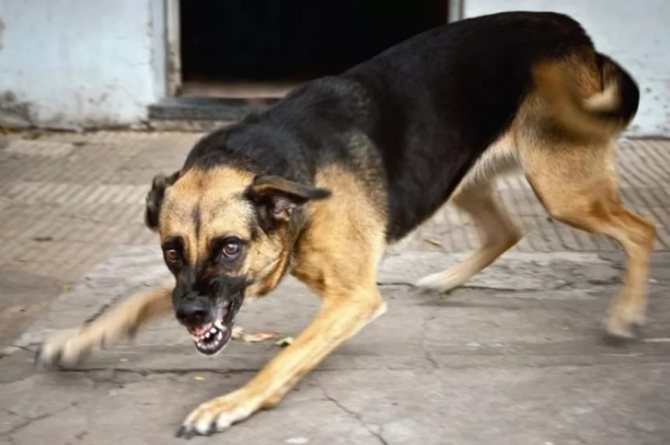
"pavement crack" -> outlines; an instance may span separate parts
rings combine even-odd
[[[326,399],[331,402],[335,405],[341,410],[345,413],[359,422],[363,428],[364,428],[383,445],[389,445],[385,438],[383,436],[380,427],[380,431],[377,431],[365,422],[361,414],[349,408],[338,400],[329,394],[327,390],[322,385],[318,385],[322,391]]]
[[[511,287],[501,286],[488,285],[478,284],[467,284],[467,283],[458,287],[458,289],[465,290],[465,289],[470,290],[483,290],[503,292],[515,292],[527,290],[525,291],[532,290],[532,289],[515,288]]]
[[[10,356],[14,353],[16,349],[25,351],[30,353],[35,354],[39,346],[39,343],[32,343],[27,345],[23,345],[11,343],[0,343],[0,347],[4,349],[8,349],[14,348],[14,351],[6,352],[0,352],[0,360]]]
[[[66,406],[51,412],[45,413],[35,417],[28,417],[12,411],[5,408],[5,411],[9,412],[19,417],[26,419],[25,421],[2,433],[0,437],[4,437],[8,438],[16,433],[21,430],[31,425],[36,422],[43,420],[66,410],[73,406],[70,404]]]
[[[109,302],[104,304],[94,313],[86,319],[83,323],[83,325],[86,325],[91,323],[97,319],[105,313],[112,305],[116,299],[116,298]]]
[[[30,420],[30,418],[24,415],[10,409],[6,408],[0,408],[1,409],[7,413],[8,413],[11,415],[12,415],[23,418],[23,419]]]
[[[46,413],[39,416],[33,418],[29,418],[25,421],[7,431],[3,433],[0,437],[8,437],[14,434],[24,428],[29,426],[33,423],[47,418],[53,414],[51,413]]]
[[[398,282],[390,281],[385,281],[383,282],[377,282],[377,286],[381,288],[386,287],[401,286],[411,288],[415,288],[414,284],[408,281],[396,281]]]
[[[8,343],[0,343],[1,348],[2,347],[6,347],[15,348],[29,352],[33,353],[37,352],[36,351],[35,345],[36,346],[40,345],[37,343],[35,343],[23,346],[18,344]],[[6,354],[7,356],[12,354]]]

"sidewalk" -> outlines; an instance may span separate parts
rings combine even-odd
[[[503,200],[528,233],[521,243],[489,269],[448,297],[418,292],[407,286],[413,279],[446,266],[477,246],[471,224],[449,207],[423,226],[399,252],[385,260],[379,280],[391,310],[331,356],[275,409],[260,414],[212,439],[194,439],[195,443],[428,444],[666,444],[670,442],[670,305],[670,141],[623,141],[619,150],[623,198],[631,208],[656,220],[659,234],[652,270],[650,318],[641,340],[619,349],[602,343],[600,324],[609,299],[617,290],[623,257],[611,240],[579,232],[549,219],[521,178],[507,178],[500,184]],[[0,443],[105,444],[183,443],[171,437],[184,416],[199,403],[239,387],[279,349],[270,342],[255,344],[235,342],[219,357],[211,360],[197,354],[184,330],[169,318],[140,334],[134,344],[122,344],[94,354],[76,370],[57,373],[32,369],[32,349],[49,331],[78,324],[131,291],[157,282],[166,276],[155,235],[143,227],[143,200],[153,175],[175,170],[199,135],[188,133],[147,133],[103,132],[90,134],[46,134],[33,140],[14,135],[0,140],[0,343]],[[269,329],[296,336],[317,308],[318,300],[299,284],[289,279],[273,296],[243,308],[239,321],[248,331]]]

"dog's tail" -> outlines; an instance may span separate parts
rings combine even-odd
[[[639,101],[639,89],[632,77],[619,65],[607,56],[597,53],[596,65],[600,72],[594,74],[601,80],[602,90],[588,97],[584,97],[580,92],[579,73],[568,64],[551,62],[536,66],[533,74],[537,92],[547,103],[553,116],[562,128],[579,136],[589,139],[606,140],[610,139],[625,129],[637,112]]]

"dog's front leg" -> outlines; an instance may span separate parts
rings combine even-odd
[[[38,352],[36,360],[47,365],[72,365],[79,361],[81,357],[97,346],[106,344],[127,336],[132,336],[142,324],[169,313],[172,307],[171,300],[172,290],[167,287],[160,287],[133,295],[118,306],[110,309],[92,321],[84,324],[80,328],[58,333],[45,341]]]
[[[369,288],[357,289],[345,293],[339,292],[334,293],[324,292],[322,308],[307,328],[298,336],[294,342],[283,350],[264,367],[248,384],[236,391],[209,401],[201,405],[189,415],[177,433],[178,436],[189,437],[196,434],[208,434],[225,429],[234,423],[243,420],[259,409],[268,408],[278,403],[285,393],[295,385],[300,378],[314,367],[329,353],[384,311],[385,304],[374,283]]]

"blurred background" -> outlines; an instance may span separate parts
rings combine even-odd
[[[183,120],[198,121],[207,128],[207,121],[235,120],[254,107],[271,102],[292,87],[314,77],[337,73],[416,33],[454,20],[506,10],[551,10],[570,14],[584,25],[601,51],[609,54],[630,70],[639,82],[643,92],[640,111],[629,133],[638,136],[670,135],[670,57],[666,56],[670,43],[670,3],[666,0],[586,0],[415,0],[411,1],[347,0],[326,3],[303,0],[252,0],[202,1],[159,0],[0,0],[0,124],[13,127],[34,126],[55,128],[170,127]]]

